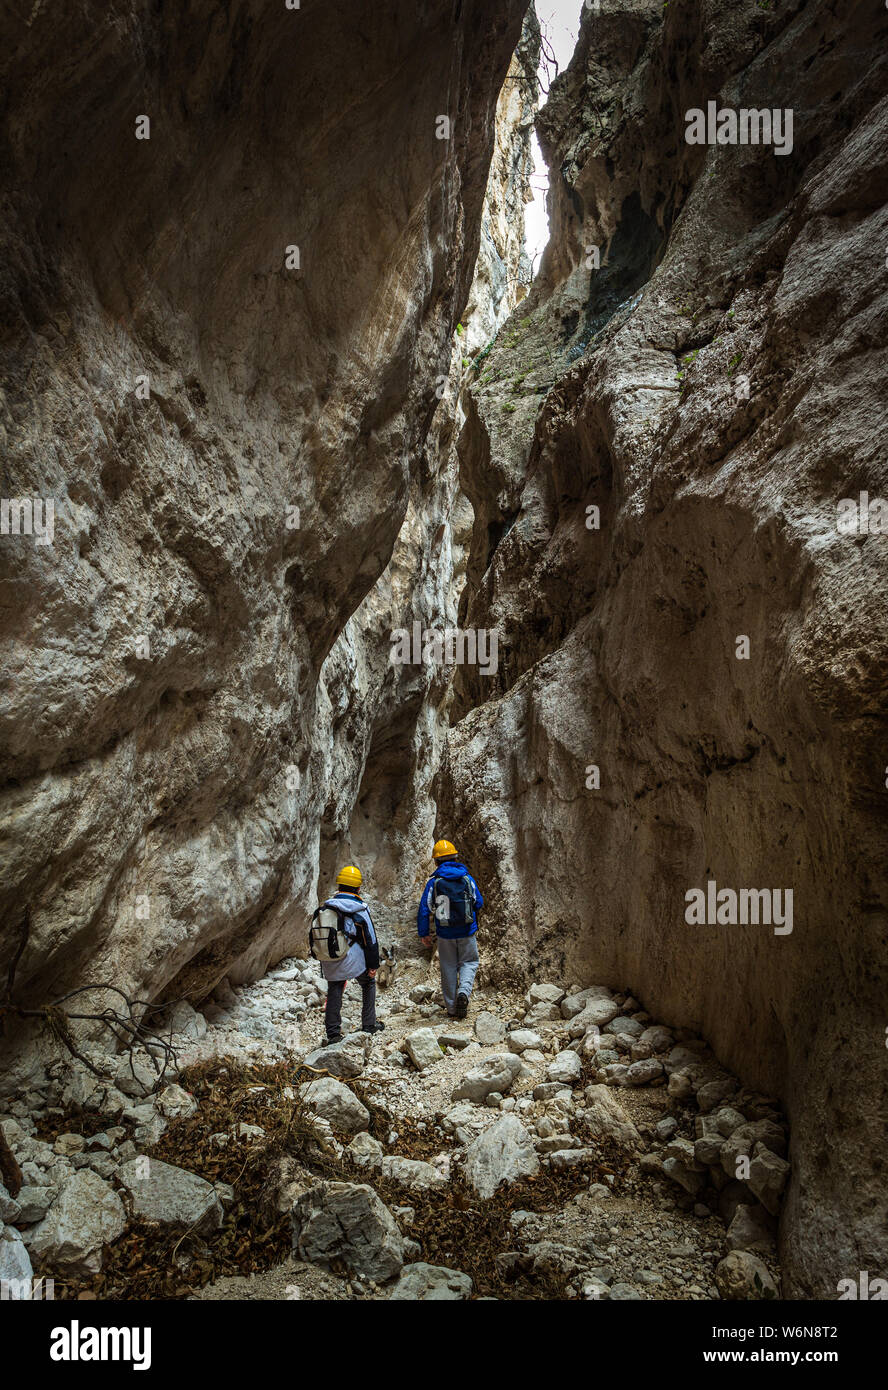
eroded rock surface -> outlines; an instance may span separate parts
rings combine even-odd
[[[473,387],[460,446],[462,483],[476,514],[461,621],[500,632],[501,665],[494,681],[466,668],[457,675],[457,713],[437,787],[441,823],[461,825],[477,877],[490,892],[488,959],[503,978],[546,967],[615,983],[630,977],[665,1023],[699,1027],[732,1070],[788,1105],[796,1150],[780,1240],[791,1295],[830,1295],[843,1268],[886,1265],[884,1197],[877,1171],[885,1107],[884,1059],[873,1028],[885,994],[884,709],[878,693],[888,654],[883,536],[837,533],[839,499],[885,493],[886,360],[882,349],[888,302],[879,249],[888,244],[885,14],[856,4],[838,26],[827,4],[775,12],[750,3],[724,11],[633,2],[585,16],[576,58],[554,85],[537,127],[552,173],[553,240],[531,293],[503,328]],[[694,146],[684,142],[685,112],[718,94],[720,105],[795,109],[793,152],[780,156],[769,146]],[[793,930],[777,935],[772,925],[688,924],[685,893],[708,885],[793,890]],[[830,1140],[841,1111],[843,1143]]]
[[[556,1171],[591,1161],[564,1124],[583,1061],[593,1069],[588,1128],[638,1146],[640,1131],[602,1085],[697,1105],[693,1133],[670,1120],[638,1167],[692,1204],[717,1173],[733,1251],[718,1268],[723,1297],[768,1297],[759,1266],[778,1210],[785,1295],[833,1297],[837,1278],[888,1263],[879,1161],[883,1129],[885,537],[838,532],[838,500],[885,491],[888,112],[884,61],[888,17],[876,5],[780,7],[628,0],[584,16],[577,54],[537,121],[551,177],[552,242],[526,299],[516,216],[525,194],[535,35],[519,3],[376,7],[305,0],[297,13],[238,0],[223,12],[201,0],[168,24],[143,0],[110,15],[86,0],[73,10],[0,18],[8,191],[0,217],[0,423],[5,495],[54,498],[54,544],[4,535],[0,552],[4,663],[0,976],[5,977],[28,905],[32,931],[17,971],[17,998],[35,1004],[72,983],[112,980],[142,998],[190,996],[207,1014],[176,1005],[176,1036],[199,1048],[210,1011],[275,1056],[292,1049],[324,990],[306,977],[274,1019],[231,990],[302,944],[305,906],[343,855],[371,869],[385,927],[406,936],[423,870],[415,848],[444,825],[458,837],[485,892],[483,959],[487,982],[534,986],[504,1054],[450,1069],[433,1036],[417,1086],[446,1084],[453,1134],[471,1144],[509,1104],[546,1107],[533,1146]],[[414,620],[498,632],[497,674],[390,665],[391,628]],[[795,111],[794,149],[686,144],[685,110],[720,103]],[[792,928],[686,920],[686,893],[708,886],[793,891]],[[52,1156],[27,1139],[28,1217],[57,1220],[80,1152]],[[78,1071],[67,1094],[118,1114],[121,1090],[140,1101],[156,1079],[146,1062],[105,1087]],[[365,1070],[367,1048],[352,1044],[308,1058],[348,1079]],[[636,1298],[599,1264],[580,1287]],[[634,986],[662,1024],[596,985]],[[556,1242],[524,1243],[541,1270],[564,1262]],[[794,1145],[783,1154],[770,1095],[787,1107]],[[63,1195],[46,1207],[32,1195],[52,1171]],[[704,1033],[715,1052],[687,1049],[680,1030]],[[511,1094],[522,1067],[533,1076],[532,1099]],[[329,1122],[318,1121],[317,1146],[338,1153]],[[406,1254],[396,1239],[384,1262],[390,1278]],[[136,140],[137,111],[150,118],[150,140]]]
[[[240,0],[223,11],[207,0],[165,20],[147,0],[130,0],[119,13],[89,0],[57,18],[10,9],[0,21],[7,186],[0,232],[3,261],[0,427],[5,495],[55,500],[54,544],[37,546],[33,535],[4,536],[0,551],[5,682],[2,718],[3,974],[16,946],[23,906],[31,905],[31,935],[16,975],[22,1002],[73,982],[112,981],[139,997],[208,992],[224,974],[248,979],[302,938],[304,903],[314,894],[326,805],[342,776],[334,730],[349,714],[349,669],[318,673],[350,617],[386,568],[420,474],[423,446],[476,260],[499,93],[521,31],[523,3],[432,5],[393,4],[368,15],[358,0],[336,7],[308,0],[297,10]],[[351,746],[348,782],[367,750]]]

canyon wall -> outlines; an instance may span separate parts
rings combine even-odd
[[[469,354],[489,343],[527,289],[530,268],[524,248],[524,214],[532,171],[531,138],[538,99],[539,25],[531,5],[497,103],[493,151],[482,212],[480,243],[468,300],[454,337],[448,372],[437,377],[436,394],[439,400],[410,489],[407,511],[389,565],[345,627],[321,670],[320,721],[330,732],[331,756],[327,772],[328,799],[320,821],[320,883],[329,884],[339,864],[353,860],[361,866],[384,940],[409,947],[415,940],[416,905],[431,864],[430,851],[435,835],[436,808],[429,789],[440,762],[451,719],[453,667],[393,662],[393,632],[455,628],[472,530],[472,509],[461,489],[456,441],[463,423],[465,394],[472,379]]]
[[[498,98],[522,29],[524,1],[439,0],[378,6],[305,0],[297,11],[252,1],[107,5],[82,0],[61,10],[5,11],[0,21],[4,186],[0,219],[0,437],[3,498],[54,500],[54,539],[4,534],[0,548],[0,627],[3,631],[0,975],[5,979],[29,909],[31,930],[16,972],[16,1000],[36,1006],[73,984],[112,981],[141,999],[187,993],[197,1001],[227,971],[244,978],[304,942],[305,908],[313,899],[336,762],[333,723],[348,719],[349,644],[340,635],[389,564],[404,519],[422,491],[424,448],[477,256]],[[369,756],[385,765],[385,733],[371,722]],[[400,564],[414,563],[405,538]]]
[[[448,746],[435,788],[440,822],[456,829],[487,895],[486,962],[500,976],[574,978],[630,988],[659,1019],[701,1029],[725,1064],[785,1104],[793,1127],[793,1177],[781,1228],[787,1295],[836,1297],[837,1278],[887,1266],[888,1246],[883,1150],[888,1104],[886,1082],[886,659],[888,652],[886,537],[837,531],[838,500],[886,494],[888,215],[888,16],[877,6],[705,4],[676,7],[634,0],[585,14],[578,50],[538,119],[539,136],[550,167],[552,239],[536,283],[477,370],[459,443],[462,485],[475,512],[461,622],[501,633],[498,675],[458,672]],[[685,111],[718,106],[794,110],[794,147],[687,144]],[[719,887],[793,890],[792,932],[765,925],[689,925],[685,894],[714,880]]]
[[[53,543],[27,533],[0,538],[0,912],[0,980],[30,923],[14,997],[35,1007],[72,985],[112,981],[141,998],[204,997],[224,973],[242,981],[304,942],[305,910],[343,857],[362,863],[384,927],[406,940],[432,834],[456,838],[485,889],[484,968],[493,978],[566,977],[630,988],[665,1022],[699,1028],[734,1072],[784,1101],[793,1127],[793,1177],[781,1228],[787,1294],[834,1297],[837,1278],[885,1268],[885,945],[886,649],[884,536],[838,532],[837,500],[885,493],[888,15],[874,4],[687,4],[623,0],[584,14],[577,53],[537,120],[551,176],[551,242],[529,294],[519,218],[526,195],[538,33],[521,0],[267,5],[83,1],[0,17],[3,191],[0,203],[0,456],[3,498],[53,499]],[[497,630],[498,671],[391,665],[391,630],[414,622]],[[708,103],[794,110],[793,148],[685,143],[685,111]],[[763,925],[689,925],[684,895],[714,879],[720,887],[793,890],[792,932]]]
[[[462,317],[466,334],[460,336],[464,359],[486,348],[518,303],[526,296],[531,284],[532,270],[525,246],[524,206],[532,200],[531,179],[533,164],[531,141],[539,99],[540,26],[532,3],[526,14],[521,37],[500,94],[496,116],[496,137],[482,219],[480,245],[469,299]]]

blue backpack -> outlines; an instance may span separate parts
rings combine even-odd
[[[433,880],[432,904],[436,926],[460,929],[470,925],[474,917],[475,897],[470,877],[466,874],[457,879],[438,877]]]

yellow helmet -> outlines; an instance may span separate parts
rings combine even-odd
[[[362,882],[362,873],[355,865],[347,865],[342,868],[337,876],[337,885],[356,889],[361,887]]]
[[[449,858],[456,858],[456,850],[454,845],[448,840],[442,839],[436,842],[433,849],[433,858],[437,861]]]

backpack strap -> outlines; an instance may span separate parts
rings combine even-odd
[[[353,923],[363,909],[359,909],[350,911],[332,902],[332,900],[328,900],[319,905],[312,914],[311,921],[314,922],[323,910],[328,909],[337,913],[340,918],[345,918]]]
[[[367,922],[361,919],[356,922],[358,933],[357,941],[360,945],[364,955],[366,969],[378,969],[380,963],[378,938],[373,927],[373,938],[371,941]]]
[[[351,911],[341,907],[338,904],[332,908],[343,918],[350,922],[355,931],[355,939],[358,939],[360,923],[356,922],[362,909],[352,910]]]

